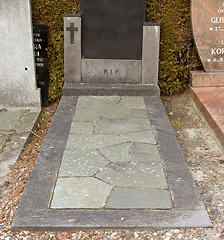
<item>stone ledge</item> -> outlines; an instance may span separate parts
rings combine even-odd
[[[76,84],[70,84],[66,83],[63,88],[62,92],[63,96],[91,96],[89,95],[102,96],[116,95],[123,96],[160,96],[160,90],[158,86],[156,85],[148,85],[120,84],[90,84],[86,83]]]
[[[207,72],[200,70],[202,71],[191,71],[190,74],[190,83],[192,87],[219,87],[224,86],[224,72]]]

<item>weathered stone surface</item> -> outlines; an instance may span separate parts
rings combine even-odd
[[[84,177],[80,178],[58,178],[54,193],[53,199],[51,204],[51,208],[103,208],[105,204],[107,198],[112,189],[112,187],[105,183],[94,178],[88,177]]]
[[[120,100],[121,97],[117,96],[108,96],[104,97],[100,96],[79,96],[77,104],[76,109],[84,109],[95,108],[97,109],[101,107],[106,106],[113,104],[117,104]]]
[[[100,118],[107,119],[109,119],[124,118],[128,115],[130,111],[130,109],[128,109],[128,108],[124,106],[121,106],[118,104],[114,105],[111,105],[105,106],[99,109],[99,114]]]
[[[109,199],[108,204],[107,202],[106,208],[117,209],[133,209],[131,208],[140,209],[171,209],[172,205],[170,196],[170,192],[166,190],[150,189],[144,189],[124,188],[118,188]]]
[[[129,162],[130,160],[130,150],[133,144],[134,143],[124,143],[122,144],[114,145],[104,148],[100,148],[99,150],[109,161],[114,162]]]
[[[76,109],[75,115],[73,119],[73,121],[95,121],[99,120],[99,116],[97,111],[95,109],[89,108],[82,109],[78,108],[80,109]]]
[[[158,84],[158,69],[159,55],[160,35],[160,28],[159,23],[155,23],[152,25],[148,25],[144,24],[143,29],[143,41],[142,62],[142,83],[145,84]]]
[[[163,170],[160,164],[156,163],[147,162],[139,162],[137,163],[112,163],[109,165],[96,175],[97,178],[101,179],[105,182],[117,187],[148,188],[158,188],[162,189],[167,188],[167,184]]]
[[[150,123],[148,119],[139,119],[131,118],[128,118],[124,119],[108,119],[110,120],[104,119],[96,123],[95,129],[95,133],[113,134],[130,133],[128,132],[138,131],[142,131],[151,129],[151,127]]]
[[[94,126],[94,122],[72,122],[70,130],[70,133],[86,133],[90,134],[93,133]]]
[[[132,153],[139,153],[143,154],[146,153],[144,154],[150,153],[156,149],[157,149],[157,147],[150,144],[142,143],[134,143],[132,150]]]
[[[190,83],[192,87],[223,87],[224,85],[224,72],[207,72],[200,70],[196,71],[196,70],[190,72]]]
[[[126,134],[122,133],[121,136],[122,136],[128,140],[129,141],[138,142],[143,143],[156,144],[156,142],[153,132],[151,131],[145,130],[147,131],[140,131],[125,133]]]
[[[59,173],[59,177],[84,176],[92,176],[96,173],[104,168],[109,162],[96,150],[65,150],[62,160],[62,161]]]
[[[5,112],[0,112],[0,129],[5,130],[10,130],[15,129],[15,127],[21,117],[23,113],[22,111],[9,111]]]
[[[64,65],[65,71],[64,69],[65,81],[67,83],[80,83],[81,81],[81,17],[76,14],[74,14],[67,17],[64,17]],[[75,37],[72,39],[74,43],[71,43],[71,36]]]
[[[8,135],[6,134],[0,133],[0,149],[2,149],[6,142]]]
[[[82,82],[87,83],[114,83],[112,84],[118,83],[133,84],[140,83],[141,79],[142,71],[141,72],[142,61],[140,60],[129,60],[109,59],[82,59]]]
[[[191,6],[191,10],[192,22],[194,38],[200,58],[205,69],[205,71],[224,71],[224,50],[223,43],[224,45],[223,36],[224,27],[223,12],[224,3],[219,1],[204,0],[192,0]]]
[[[11,1],[5,0],[1,0],[0,3],[1,14],[0,21],[0,36],[5,36],[0,38],[0,53],[5,56],[0,58],[0,64],[1,68],[0,75],[0,106],[9,107],[30,108],[34,107],[40,109],[40,91],[36,86],[36,80],[34,58],[34,50],[32,26],[31,4],[30,0],[15,0]]]
[[[149,118],[148,113],[146,109],[132,109],[128,116],[128,117],[133,118],[147,118],[147,119]]]
[[[25,112],[21,120],[16,127],[16,129],[15,129],[17,133],[24,133],[28,131],[33,129],[35,127],[36,121],[37,121],[40,114],[40,111],[32,111],[32,110],[28,112]]]
[[[122,137],[114,135],[96,134],[70,134],[66,145],[68,149],[96,149],[109,146],[111,145],[118,144],[126,142],[126,141],[127,140]]]
[[[127,108],[140,109],[146,109],[146,106],[144,102],[144,98],[143,97],[139,97],[133,96],[135,97],[126,96],[128,97],[122,97],[122,100],[121,98],[120,104],[129,107]]]

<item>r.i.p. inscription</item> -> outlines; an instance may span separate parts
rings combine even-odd
[[[209,72],[218,71],[224,71],[224,1],[214,0],[192,0],[191,7],[192,24],[194,37],[198,52],[205,70],[205,71]]]

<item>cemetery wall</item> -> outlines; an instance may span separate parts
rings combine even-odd
[[[189,71],[197,69],[201,69],[201,64],[197,55],[192,33],[190,19],[190,0],[174,0],[170,1],[166,0],[146,0],[147,14],[147,21],[157,21],[161,23],[161,36],[160,53],[159,76],[159,83],[162,93],[167,94],[172,94],[179,93],[185,90],[189,81]],[[64,78],[64,67],[63,58],[64,54],[63,39],[63,19],[64,13],[70,13],[79,12],[79,0],[61,0],[55,1],[41,0],[32,0],[33,16],[33,21],[36,23],[46,23],[49,27],[49,45],[48,49],[49,61],[49,74],[50,78],[49,87],[49,100],[54,101],[60,99]]]

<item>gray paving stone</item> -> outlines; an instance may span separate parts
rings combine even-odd
[[[128,118],[126,119],[104,119],[100,121],[96,122],[95,131],[95,133],[113,134],[130,133],[128,132],[139,131],[149,130],[152,128],[148,119],[144,119]]]
[[[145,189],[123,188],[119,188],[115,190],[115,191],[109,199],[108,204],[107,202],[106,208],[115,209],[130,209],[134,208],[139,209],[171,209],[172,205],[170,196],[170,192],[167,190],[149,189]]]
[[[96,149],[113,145],[127,142],[128,141],[124,138],[119,136],[114,135],[98,134],[70,134],[67,143],[66,148],[69,149]]]
[[[144,143],[155,144],[157,143],[155,139],[154,135],[152,131],[146,130],[148,131],[144,131],[132,132],[127,133],[123,134],[125,133],[119,134],[122,136],[128,140],[128,141],[139,142]]]
[[[137,118],[144,118],[148,119],[149,117],[148,113],[146,109],[132,109],[129,115],[128,116],[128,117]]]
[[[99,120],[99,115],[97,111],[95,109],[91,108],[78,108],[80,109],[76,109],[75,114],[73,120],[74,121],[89,121],[87,122],[95,121]]]
[[[62,161],[59,173],[59,177],[83,176],[92,176],[96,173],[101,169],[102,170],[109,162],[96,150],[65,150]]]
[[[107,96],[101,97],[103,96],[80,96],[78,100],[78,101],[76,109],[83,109],[87,108],[90,109],[95,108],[97,109],[106,105],[116,104],[120,101],[120,97],[118,96]]]
[[[23,113],[22,111],[9,111],[5,112],[0,112],[0,129],[3,130],[9,130],[7,131],[15,129],[15,127],[21,117]]]
[[[4,146],[7,140],[8,136],[9,135],[0,133],[0,148],[1,150]]]
[[[56,208],[60,209],[65,208],[103,208],[105,204],[106,200],[112,189],[112,187],[105,183],[97,179],[90,177],[83,177],[79,178],[58,178],[56,186],[54,192],[53,199],[51,204],[51,208]]]
[[[15,129],[17,133],[24,133],[30,130],[33,130],[34,127],[36,122],[37,121],[40,114],[40,111],[28,111],[30,112],[25,112],[23,116],[16,127],[16,129]]]
[[[99,110],[99,114],[100,118],[106,119],[110,119],[123,118],[125,117],[130,113],[130,109],[124,106],[120,106],[116,104],[117,105],[110,105],[102,107]]]
[[[163,170],[160,164],[152,162],[142,163],[144,162],[138,162],[136,163],[112,163],[109,165],[96,175],[96,177],[114,186],[119,187],[145,188],[158,188],[163,189],[167,188],[167,184]]]
[[[134,143],[132,149],[132,151],[130,152],[135,153],[143,153],[141,154],[147,153],[151,153],[155,147],[157,150],[157,146],[154,146],[150,144],[142,143]]]
[[[133,144],[134,143],[122,143],[124,144],[114,145],[104,148],[100,148],[99,150],[109,161],[114,162],[129,162],[130,160],[130,150]]]
[[[146,104],[145,106],[144,98],[142,97],[128,96],[124,96],[126,97],[122,97],[120,103],[118,104],[123,105],[129,108],[138,109],[146,109]]]
[[[132,153],[130,154],[130,158],[131,162],[161,162],[161,159],[157,149],[156,148],[156,146],[154,146],[155,148],[151,150],[153,151],[150,153]]]
[[[94,122],[72,122],[71,126],[70,133],[87,133],[89,134],[93,133],[94,127]]]

